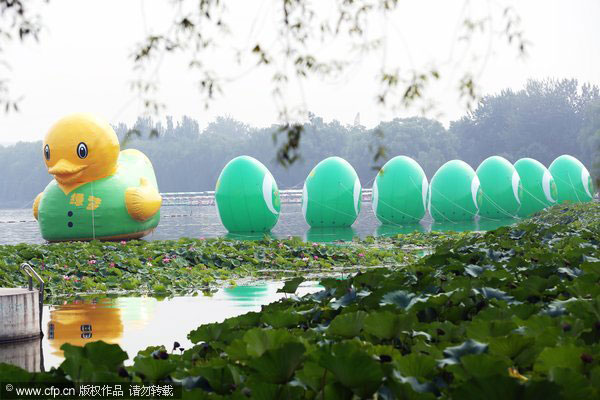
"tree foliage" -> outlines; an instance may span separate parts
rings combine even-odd
[[[549,80],[532,80],[528,81],[524,88],[518,91],[507,89],[496,95],[485,96],[474,111],[450,125],[450,130],[461,144],[461,154],[463,159],[470,164],[476,166],[486,157],[497,154],[515,160],[524,157],[532,157],[546,165],[550,164],[558,154],[574,154],[589,168],[593,163],[593,157],[597,150],[589,141],[593,141],[593,131],[599,128],[597,103],[600,99],[600,92],[598,86],[587,84],[580,85],[576,79]]]
[[[347,159],[356,170],[364,187],[370,187],[376,171],[369,149],[385,144],[386,152],[377,163],[380,164],[397,155],[408,155],[418,161],[430,179],[441,165],[451,159],[463,159],[475,168],[488,156],[499,154],[514,162],[523,157],[533,157],[548,166],[556,156],[567,153],[577,157],[589,168],[598,162],[596,149],[600,142],[600,98],[598,86],[579,85],[574,80],[529,81],[524,89],[515,92],[508,90],[483,98],[475,110],[446,128],[438,121],[421,117],[399,118],[385,122],[370,130],[360,125],[348,126],[335,121],[327,122],[312,113],[302,127],[302,151],[299,161],[291,168],[284,168],[276,159],[277,145],[270,138],[282,128],[278,124],[265,128],[256,128],[227,117],[220,117],[201,129],[198,121],[187,117],[178,122],[169,117],[163,122],[154,122],[151,117],[139,118],[133,126],[121,124],[114,127],[122,140],[131,131],[139,132],[142,138],[154,131],[158,137],[153,140],[143,140],[133,134],[123,147],[135,147],[146,153],[153,163],[161,191],[168,192],[213,190],[221,170],[229,160],[240,155],[250,155],[264,163],[272,172],[280,188],[300,188],[311,169],[324,158],[336,155]],[[45,172],[41,142],[0,147],[0,170],[4,171],[0,184],[0,206],[27,206],[52,178]]]
[[[309,79],[333,80],[358,62],[368,59],[382,59],[374,76],[365,78],[373,80],[373,99],[378,107],[400,111],[417,105],[421,111],[429,110],[431,100],[427,94],[431,85],[443,75],[442,60],[432,59],[428,67],[414,66],[407,60],[390,60],[387,54],[394,41],[386,29],[373,33],[373,26],[391,23],[398,17],[400,1],[396,0],[334,0],[315,2],[304,0],[272,0],[267,2],[275,12],[276,20],[271,27],[274,35],[254,36],[243,31],[227,7],[231,3],[221,0],[177,0],[173,2],[178,11],[172,23],[163,32],[149,34],[137,47],[133,55],[135,69],[153,71],[151,78],[135,82],[133,86],[140,96],[147,110],[157,113],[163,106],[155,94],[158,83],[158,71],[165,54],[181,53],[197,80],[206,108],[214,98],[223,93],[230,78],[223,70],[222,64],[210,63],[217,51],[221,52],[228,39],[243,35],[246,44],[234,44],[228,55],[232,64],[244,71],[259,69],[268,71],[272,78],[271,92],[278,108],[280,128],[273,136],[283,136],[275,154],[279,163],[287,167],[298,160],[304,124],[298,121],[305,120],[310,108],[304,101],[295,105],[289,98],[290,86],[301,86]],[[472,60],[484,58],[485,49],[475,45],[476,50],[469,50],[469,45],[483,35],[488,37],[488,46],[498,37],[517,49],[517,55],[525,56],[528,43],[521,28],[519,16],[511,6],[497,5],[481,15],[470,1],[465,1],[458,25],[456,42],[466,43],[467,53]],[[451,83],[456,89],[458,100],[469,109],[476,103],[479,96],[474,65],[467,65],[459,60],[450,60],[455,70],[460,69],[462,74]],[[383,146],[378,146],[371,151],[377,162],[386,150]],[[494,17],[501,22],[493,25]],[[330,51],[331,47],[342,51]]]
[[[243,76],[253,69],[267,70],[273,79],[270,87],[260,88],[271,92],[278,108],[280,128],[272,136],[282,138],[275,154],[279,163],[287,167],[299,159],[303,125],[310,107],[303,101],[298,105],[289,100],[290,86],[301,85],[310,78],[336,79],[350,67],[367,59],[382,59],[373,79],[373,97],[377,106],[394,110],[410,108],[419,102],[422,112],[431,107],[431,100],[427,95],[430,85],[445,74],[442,64],[449,62],[432,58],[426,67],[413,65],[410,60],[388,58],[388,50],[395,42],[387,28],[373,31],[372,26],[393,25],[399,14],[399,0],[334,0],[315,2],[304,0],[270,0],[267,6],[275,11],[269,35],[257,36],[243,31],[242,25],[231,12],[236,6],[223,0],[172,0],[171,6],[175,13],[164,32],[152,30],[136,47],[132,55],[134,70],[151,73],[132,82],[131,87],[137,93],[146,113],[158,114],[164,106],[156,95],[159,86],[160,66],[166,55],[180,53],[197,80],[206,108],[213,99],[224,91],[227,82],[233,80],[220,64],[211,63],[215,50],[231,49],[228,55],[232,65],[238,65]],[[495,4],[482,13],[471,1],[464,0],[454,40],[466,44],[463,57],[450,56],[453,70],[462,70],[461,75],[453,83],[460,101],[470,109],[479,97],[475,70],[481,66],[463,63],[465,59],[476,60],[486,59],[486,49],[479,45],[471,46],[479,37],[487,35],[487,54],[491,49],[493,39],[498,37],[517,49],[517,54],[525,56],[528,43],[520,26],[520,18],[514,8],[501,4]],[[38,39],[42,21],[40,15],[32,15],[32,5],[22,0],[0,0],[0,39],[5,43],[30,37]],[[0,108],[18,111],[18,100],[12,100],[8,87],[8,78],[0,74]],[[376,161],[383,157],[386,148],[379,146],[371,150]],[[254,17],[253,29],[262,10],[262,6],[254,16],[245,16],[245,20]],[[245,44],[229,43],[235,37],[244,37]],[[136,130],[129,135],[140,135]],[[4,67],[9,64],[0,59]]]
[[[29,38],[38,40],[41,27],[41,21],[39,15],[32,15],[29,8],[29,4],[24,0],[0,0],[0,54],[2,53],[6,44],[16,40],[23,42]],[[14,111],[18,111],[18,103],[21,98],[15,98],[10,94],[8,73],[10,70],[10,65],[4,57],[0,56],[0,109],[4,109],[5,112]]]

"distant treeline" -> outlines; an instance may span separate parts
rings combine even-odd
[[[153,162],[160,188],[163,192],[212,190],[220,172],[227,162],[238,155],[250,155],[264,163],[273,174],[280,188],[300,187],[310,170],[322,159],[335,155],[345,158],[354,166],[364,186],[369,187],[376,173],[374,167],[397,155],[408,155],[418,161],[430,179],[443,162],[456,158],[464,160],[475,168],[488,156],[500,155],[513,162],[523,157],[535,158],[547,166],[560,154],[570,154],[578,158],[592,171],[600,152],[600,92],[597,86],[580,84],[575,80],[528,81],[524,89],[517,91],[507,90],[483,98],[475,110],[446,128],[438,121],[419,117],[395,119],[370,129],[360,126],[347,126],[335,121],[327,123],[317,116],[311,115],[301,138],[301,160],[286,170],[275,161],[277,145],[272,138],[278,127],[255,128],[226,117],[218,118],[201,131],[197,121],[186,117],[176,124],[170,117],[165,124],[153,122],[150,118],[140,118],[133,127],[119,124],[115,129],[122,140],[127,131],[135,130],[141,133],[141,137],[127,141],[127,147],[137,148],[146,153]],[[27,142],[0,148],[0,207],[26,207],[51,179],[44,167],[41,142]],[[386,147],[386,157],[375,162],[372,157],[380,142]],[[151,131],[158,132],[158,138],[148,138]]]

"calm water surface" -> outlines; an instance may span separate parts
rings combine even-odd
[[[221,289],[209,296],[200,293],[196,296],[167,298],[161,300],[150,297],[121,297],[80,300],[63,304],[44,307],[43,323],[44,339],[29,342],[6,345],[0,345],[0,362],[7,362],[18,365],[29,370],[40,370],[42,362],[45,369],[58,366],[63,360],[63,353],[60,347],[65,343],[82,346],[89,342],[98,340],[119,344],[128,354],[131,361],[139,351],[151,346],[164,345],[170,352],[176,340],[186,349],[193,345],[187,338],[188,333],[203,324],[216,322],[252,311],[260,311],[261,306],[278,300],[285,295],[276,291],[283,286],[283,282],[266,282],[250,286],[239,286]],[[323,289],[315,282],[305,282],[299,287],[297,294],[302,295]]]
[[[431,230],[444,231],[491,230],[503,225],[513,224],[516,220],[488,221],[472,221],[460,223],[433,223],[426,217],[418,224],[402,226],[389,226],[381,225],[374,215],[371,208],[370,203],[363,203],[359,216],[353,226],[348,228],[314,229],[309,227],[304,220],[300,204],[283,204],[279,220],[272,232],[273,237],[282,238],[290,236],[298,236],[310,241],[326,242],[336,240],[351,240],[355,235],[363,238],[370,235],[377,236],[395,235],[401,233],[410,233],[416,231],[426,232]],[[244,236],[228,234],[219,219],[214,206],[186,206],[182,207],[162,207],[161,212],[161,220],[158,228],[143,240],[151,240],[177,239],[183,237],[197,238],[226,236],[243,239]],[[43,243],[37,223],[33,218],[30,209],[0,209],[0,244],[35,243]]]

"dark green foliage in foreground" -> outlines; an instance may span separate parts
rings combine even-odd
[[[263,307],[260,313],[251,312],[219,323],[207,324],[191,332],[188,338],[197,345],[178,354],[168,354],[163,348],[150,348],[137,354],[131,367],[120,367],[125,355],[117,346],[99,342],[87,344],[82,351],[65,344],[66,360],[59,369],[43,374],[29,374],[15,367],[0,366],[0,375],[16,380],[51,379],[82,381],[175,381],[184,383],[186,398],[341,399],[378,397],[384,399],[598,399],[600,395],[600,204],[553,207],[551,211],[519,224],[483,234],[473,234],[439,246],[433,253],[413,265],[392,270],[383,268],[357,274],[346,280],[322,279],[323,291],[300,298],[292,296]],[[98,367],[89,367],[100,350],[107,355]]]
[[[181,239],[176,241],[78,242],[34,245],[0,245],[0,287],[26,286],[28,278],[19,271],[20,264],[26,262],[34,266],[47,283],[46,288],[50,301],[57,296],[98,293],[132,291],[140,293],[183,294],[196,291],[220,280],[255,276],[260,270],[273,271],[290,271],[294,273],[321,272],[340,267],[351,267],[357,265],[400,265],[416,259],[416,251],[406,251],[357,243],[337,246],[328,246],[303,242],[297,238],[282,241],[266,238],[260,241],[239,241],[227,239]],[[422,243],[425,235],[416,233],[404,239],[407,244]]]

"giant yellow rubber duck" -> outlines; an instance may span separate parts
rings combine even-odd
[[[151,162],[142,152],[132,149],[121,151],[117,135],[108,123],[90,114],[73,114],[58,121],[47,134],[43,142],[43,155],[48,171],[54,178],[36,198],[33,205],[33,213],[39,224],[43,238],[49,241],[90,240],[94,239],[111,240],[141,238],[158,226],[162,201]]]

